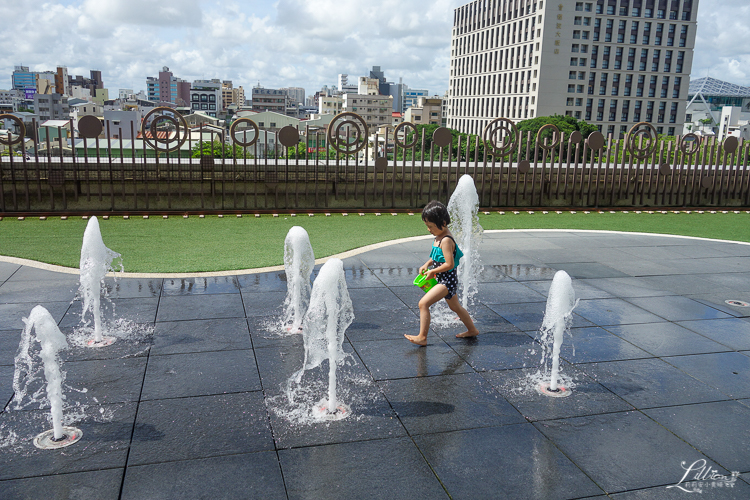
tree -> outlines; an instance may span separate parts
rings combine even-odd
[[[248,152],[246,152],[244,148],[236,144],[232,146],[225,144],[217,140],[212,141],[198,142],[191,148],[191,157],[194,158],[206,157],[221,158],[236,158],[240,159],[245,158],[253,158],[253,155]]]

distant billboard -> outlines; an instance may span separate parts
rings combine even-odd
[[[36,88],[25,88],[24,91],[25,95],[25,99],[29,100],[33,100],[34,96],[37,93]]]

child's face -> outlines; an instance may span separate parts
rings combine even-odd
[[[443,228],[439,228],[435,223],[431,222],[425,221],[425,225],[427,226],[429,232],[434,236],[436,236],[443,232]]]

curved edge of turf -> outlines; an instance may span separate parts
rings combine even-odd
[[[276,266],[212,272],[154,273],[111,273],[107,276],[126,278],[177,278],[214,277],[253,274],[268,272],[283,271],[285,266]],[[643,232],[579,229],[547,229],[543,228],[525,229],[495,229],[485,230],[484,233],[527,232],[563,232],[621,234],[648,236],[657,236],[671,238],[681,238],[722,243],[733,243],[743,245],[750,245],[748,242],[672,234]],[[315,264],[322,264],[333,258],[343,259],[352,257],[365,252],[401,243],[432,238],[432,235],[421,235],[392,240],[368,245],[340,253],[317,259]],[[0,262],[4,262],[32,267],[39,269],[68,274],[79,274],[79,269],[55,265],[21,258],[4,256],[0,256]]]

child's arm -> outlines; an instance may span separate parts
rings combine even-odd
[[[429,259],[426,263],[419,268],[419,270],[420,274],[424,274],[429,268],[433,263],[433,259]]]

